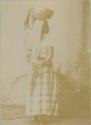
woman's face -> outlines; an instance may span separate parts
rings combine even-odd
[[[42,31],[42,35],[47,34],[48,34],[49,30],[48,22],[45,20],[44,21],[44,25]]]

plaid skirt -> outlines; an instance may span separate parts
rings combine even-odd
[[[47,65],[42,68],[41,67],[41,72],[39,68],[39,72],[34,79],[35,80],[34,87],[30,85],[29,86],[27,92],[26,109],[26,115],[30,116],[39,115],[48,115],[48,116],[50,115],[55,116],[59,115],[59,87],[57,78],[54,72],[53,65],[52,64],[48,65]],[[33,91],[32,93],[31,95],[31,91]]]

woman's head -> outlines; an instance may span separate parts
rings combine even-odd
[[[30,27],[31,27],[36,20],[44,20],[45,22],[44,28],[44,32],[48,32],[49,29],[47,21],[49,19],[53,16],[53,10],[48,8],[45,8],[39,7],[37,8],[33,8],[29,10],[28,14],[24,23],[25,26]]]

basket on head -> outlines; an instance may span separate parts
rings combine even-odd
[[[51,18],[53,15],[53,10],[48,8],[39,7],[37,8],[32,9],[32,13],[35,19],[45,19],[43,20]]]

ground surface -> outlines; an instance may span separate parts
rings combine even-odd
[[[81,120],[63,120],[63,121],[59,123],[55,123],[49,124],[47,125],[91,125],[91,120],[83,120],[79,119]],[[0,125],[35,125],[28,122],[26,120],[22,120],[16,119],[18,120],[10,120],[6,121],[8,120],[3,120],[1,124]],[[38,125],[37,123],[36,125]]]

